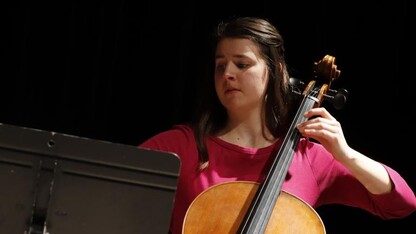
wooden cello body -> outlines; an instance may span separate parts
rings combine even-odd
[[[237,181],[218,184],[206,190],[197,197],[192,204],[186,215],[182,233],[231,233],[239,233],[240,226],[244,219],[244,215],[248,212],[251,202],[254,198],[260,184],[254,182],[244,181]],[[319,216],[312,207],[295,196],[283,191],[278,197],[264,233],[292,233],[325,234],[325,229],[323,223]]]
[[[306,120],[303,115],[307,110],[320,105],[326,94],[332,81],[340,75],[340,71],[336,69],[334,57],[327,55],[315,65],[315,74],[328,78],[329,82],[319,86],[315,80],[309,82],[303,93],[303,99],[291,125],[265,179],[261,184],[247,181],[239,181],[220,183],[209,188],[197,196],[188,209],[184,221],[182,234],[211,233],[262,233],[301,234],[305,233],[312,234],[326,234],[325,228],[321,219],[314,209],[300,198],[281,190],[282,186],[301,135],[296,129],[296,125]]]

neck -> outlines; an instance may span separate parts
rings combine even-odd
[[[260,122],[256,121],[250,125],[250,122],[242,122],[238,123],[234,122],[229,122],[225,128],[218,135],[219,138],[230,143],[241,146],[245,147],[254,148],[261,148],[266,147],[272,144],[277,140],[267,129],[264,124],[257,124]]]

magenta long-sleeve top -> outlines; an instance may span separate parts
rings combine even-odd
[[[301,138],[288,171],[288,175],[282,186],[282,190],[298,197],[314,208],[327,204],[340,204],[354,207],[358,207],[384,219],[406,217],[416,210],[416,198],[414,193],[406,182],[398,172],[388,166],[384,165],[394,185],[394,189],[388,193],[380,195],[374,195],[368,192],[362,184],[352,176],[346,168],[335,160],[329,152],[320,144]],[[231,144],[216,137],[210,137],[207,141],[208,152],[210,156],[209,167],[198,173],[199,162],[197,150],[192,129],[184,125],[177,125],[172,129],[155,135],[138,146],[140,147],[171,152],[177,154],[181,161],[181,165],[172,217],[171,230],[173,234],[178,234],[182,232],[183,221],[188,208],[196,196],[208,188],[216,184],[229,181],[245,181],[262,182],[266,174],[261,173],[271,155],[275,153],[281,142],[264,148],[247,148]]]

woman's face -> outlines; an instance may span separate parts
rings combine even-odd
[[[261,108],[264,101],[264,97],[268,80],[268,71],[266,63],[261,55],[258,45],[250,40],[238,38],[225,38],[219,42],[216,49],[215,66],[215,87],[217,95],[220,101],[229,112],[242,111],[250,111]]]

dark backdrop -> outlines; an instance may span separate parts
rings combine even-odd
[[[208,54],[208,35],[219,20],[234,16],[261,16],[270,19],[280,30],[286,40],[287,60],[293,75],[303,79],[310,79],[314,62],[329,54],[336,57],[336,63],[341,72],[340,78],[333,84],[332,88],[346,88],[350,94],[343,110],[333,110],[328,106],[344,127],[344,132],[351,146],[375,159],[388,164],[400,172],[407,180],[412,188],[416,189],[415,159],[413,134],[415,129],[413,74],[415,61],[413,49],[415,24],[411,18],[415,12],[408,1],[280,1],[259,0],[255,1],[134,1],[124,0],[90,1],[48,0],[40,1],[20,0],[1,3],[0,92],[0,122],[10,124],[48,130],[119,143],[136,145],[157,132],[168,129],[172,124],[188,120],[194,105],[198,103],[196,96],[202,75],[206,71]],[[332,206],[318,209],[329,233],[363,233],[369,231],[376,233],[388,233],[398,229],[398,233],[409,233],[415,230],[416,214],[401,220],[383,221],[362,211],[345,207]]]

